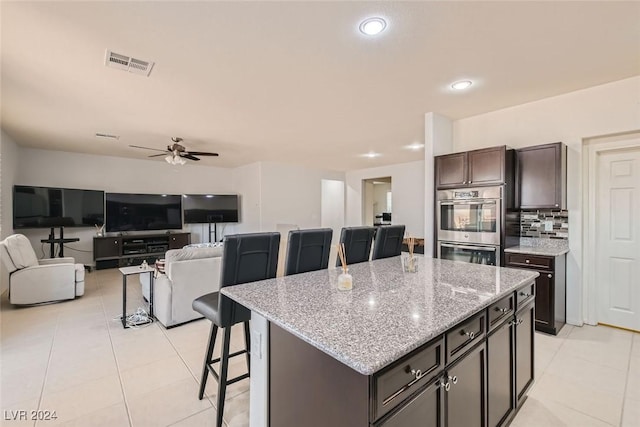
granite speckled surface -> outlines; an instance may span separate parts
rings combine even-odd
[[[553,257],[562,255],[569,252],[568,240],[564,239],[529,238],[521,238],[518,246],[505,248],[505,252],[510,253],[522,253],[534,255],[551,256]]]
[[[351,265],[348,272],[353,276],[353,289],[349,291],[337,290],[337,277],[342,270],[335,268],[223,288],[221,292],[236,301],[364,375],[371,375],[522,285],[530,283],[539,275],[533,271],[503,268],[415,256],[418,267],[418,273],[404,273],[401,256]]]

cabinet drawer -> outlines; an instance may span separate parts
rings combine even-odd
[[[553,264],[554,262],[553,257],[515,253],[506,253],[506,266],[529,267],[539,269],[549,270],[553,270]]]
[[[530,284],[530,285],[520,289],[516,292],[516,296],[517,306],[518,309],[535,298],[535,283]]]
[[[491,305],[488,309],[488,323],[489,321],[488,329],[492,330],[494,326],[497,326],[500,321],[507,318],[513,314],[515,306],[514,301],[514,295],[512,294],[503,298],[497,302]]]
[[[373,377],[373,415],[371,419],[375,420],[388,412],[425,384],[444,368],[444,345],[442,337],[439,338],[414,351],[403,359],[395,363]]]
[[[477,343],[481,341],[484,336],[486,331],[485,327],[486,317],[484,312],[463,322],[450,331],[446,333],[446,364],[450,363],[462,355],[473,346]]]

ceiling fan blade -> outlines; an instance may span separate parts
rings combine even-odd
[[[161,150],[159,149],[146,147],[134,145],[129,145],[129,147],[136,148],[151,150],[156,151],[160,151],[164,152],[167,150]]]
[[[196,161],[199,161],[200,159],[190,154],[182,154],[181,152],[180,157],[181,157]]]
[[[195,152],[189,151],[188,153],[192,155],[201,156],[219,156],[219,154],[218,153],[204,152]]]
[[[164,156],[167,154],[165,153],[159,153],[161,154],[150,155],[147,157],[157,157]]]

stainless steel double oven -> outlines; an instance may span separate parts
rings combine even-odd
[[[500,265],[500,249],[502,229],[502,186],[485,187],[444,190],[437,191],[437,210],[436,214],[438,243],[437,250],[439,258],[491,265]]]

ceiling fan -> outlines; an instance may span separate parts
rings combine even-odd
[[[176,137],[172,137],[171,140],[173,144],[167,146],[166,150],[152,148],[133,145],[129,145],[129,147],[158,151],[162,153],[148,156],[149,157],[157,157],[166,155],[165,160],[167,163],[175,165],[184,165],[187,159],[195,161],[199,161],[201,159],[197,156],[219,156],[219,154],[211,152],[188,151],[185,146],[181,144],[184,138]]]

